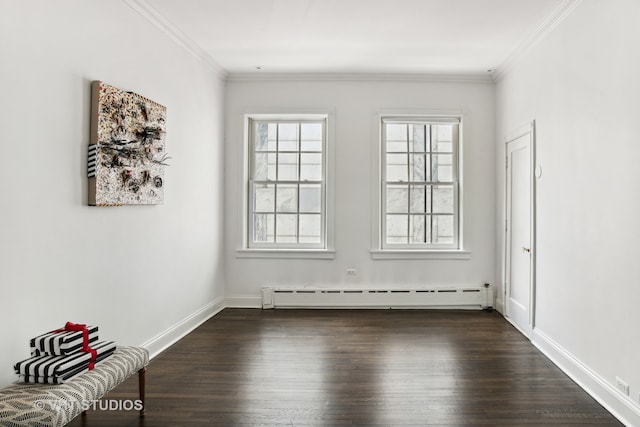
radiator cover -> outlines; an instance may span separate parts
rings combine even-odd
[[[470,309],[484,309],[491,308],[493,304],[493,295],[492,288],[487,285],[481,286],[422,288],[390,289],[372,288],[368,289],[299,287],[262,287],[263,308],[413,308],[447,308]]]

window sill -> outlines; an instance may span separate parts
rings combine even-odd
[[[319,249],[236,249],[236,258],[265,258],[288,259],[335,259],[336,254],[335,250]]]
[[[459,260],[467,260],[471,259],[471,252],[459,250],[381,250],[378,249],[370,251],[372,260],[393,260],[414,259]]]

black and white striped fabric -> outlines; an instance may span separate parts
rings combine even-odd
[[[87,171],[89,179],[96,176],[96,169],[98,149],[98,144],[91,144],[88,148],[88,169]]]
[[[83,331],[63,331],[61,332],[49,332],[41,335],[30,340],[31,356],[52,355],[67,355],[81,350],[83,346]],[[89,346],[98,341],[98,326],[87,326]]]
[[[14,367],[16,372],[19,376],[21,381],[28,383],[51,384],[61,384],[84,372],[88,371],[92,356],[91,353],[80,351],[76,353],[64,356],[58,356],[46,355],[33,357],[17,363]],[[92,347],[97,353],[95,364],[101,362],[114,353],[116,346],[115,342],[98,342]]]

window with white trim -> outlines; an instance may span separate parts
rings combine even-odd
[[[416,118],[384,117],[382,121],[381,184],[381,250],[399,250],[416,249],[420,250],[459,249],[459,169],[458,165],[459,133],[459,118]]]
[[[247,238],[247,247],[251,249],[327,249],[326,228],[326,149],[327,121],[326,116],[301,120],[281,115],[276,119],[249,119],[249,172]]]

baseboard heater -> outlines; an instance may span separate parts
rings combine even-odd
[[[262,305],[264,309],[277,308],[439,308],[482,309],[493,308],[493,292],[490,284],[480,286],[401,289],[352,289],[304,287],[298,288],[262,287]]]

